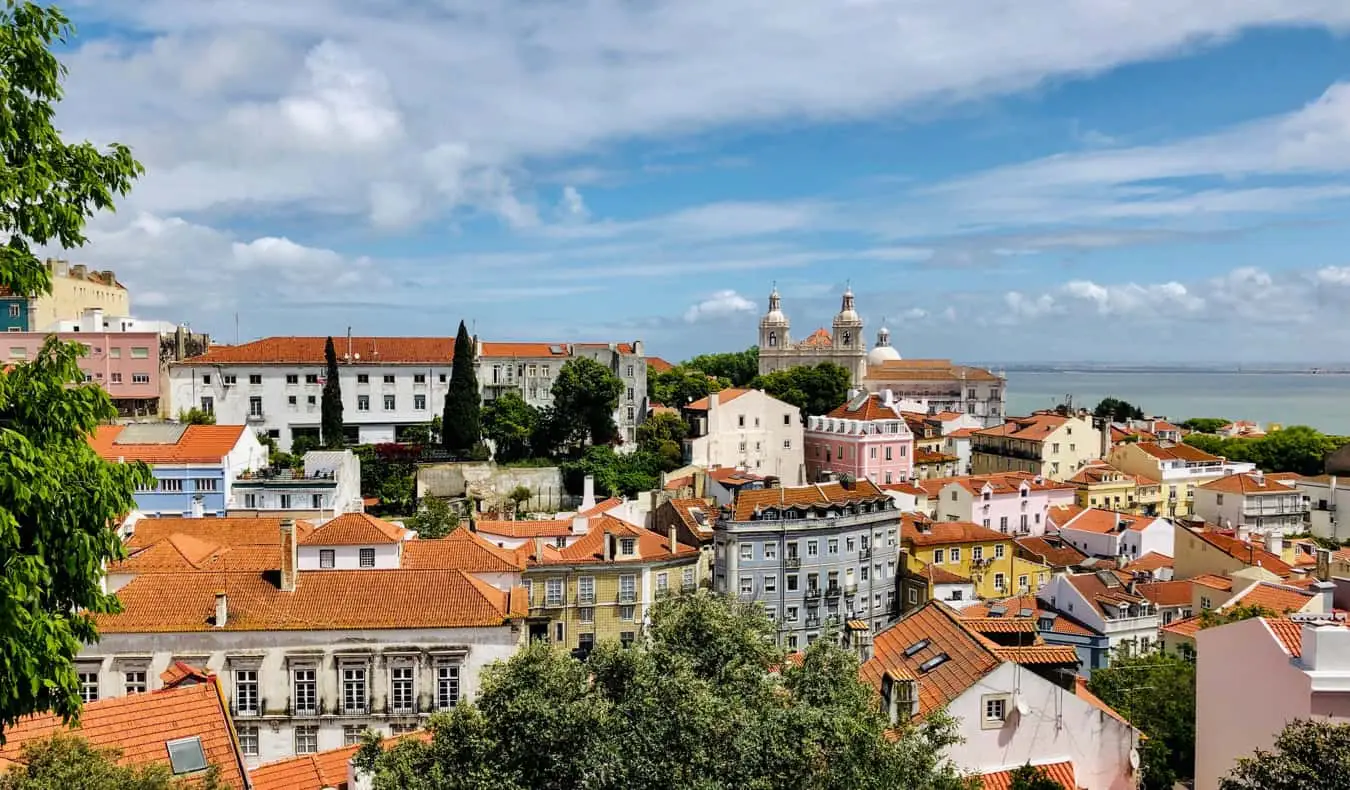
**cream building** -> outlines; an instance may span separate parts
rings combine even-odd
[[[972,471],[976,476],[1002,472],[1027,472],[1060,481],[1069,479],[1094,460],[1101,458],[1104,440],[1089,416],[1065,416],[1050,412],[1038,412],[1027,417],[1009,418],[1001,425],[972,433]]]
[[[804,481],[804,453],[803,428],[800,409],[757,390],[732,389],[721,391],[687,405],[683,411],[691,429],[684,443],[685,461],[709,469],[721,467],[743,469],[756,475],[777,477],[785,485],[801,485]]]
[[[1233,462],[1183,443],[1141,441],[1116,445],[1110,450],[1107,460],[1114,467],[1123,471],[1160,481],[1163,495],[1157,512],[1170,518],[1194,514],[1195,492],[1197,487],[1231,474],[1251,473],[1255,470],[1254,464],[1246,462]]]
[[[79,321],[86,310],[96,308],[111,316],[131,316],[129,293],[117,280],[113,271],[91,271],[84,265],[72,265],[66,260],[48,258],[46,264],[51,273],[52,293],[37,296],[32,301],[29,322],[31,331],[41,331],[61,321]]]
[[[818,329],[802,341],[792,342],[790,335],[790,322],[781,308],[781,297],[775,287],[769,298],[769,310],[760,322],[759,341],[759,371],[761,375],[796,366],[807,366],[828,362],[841,366],[850,372],[853,384],[862,381],[866,372],[866,354],[863,322],[856,310],[851,289],[844,292],[840,311],[833,320],[832,331]]]

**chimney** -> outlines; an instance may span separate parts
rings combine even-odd
[[[191,517],[195,519],[204,518],[204,498],[200,495],[194,495],[192,499],[191,508]]]
[[[584,535],[587,531],[589,527],[589,518],[581,516],[575,516],[572,520],[572,524],[571,531],[573,535]]]
[[[603,536],[603,559],[606,563],[612,561],[614,557],[614,550],[615,536],[606,532]]]
[[[708,396],[709,405],[706,414],[706,421],[705,432],[710,433],[713,431],[716,424],[716,419],[718,412],[718,407],[720,404],[719,392],[711,392]]]
[[[1111,424],[1109,419],[1105,419],[1101,421],[1100,442],[1100,457],[1104,458],[1108,456],[1111,446]]]
[[[1277,557],[1281,557],[1283,550],[1283,538],[1281,533],[1276,531],[1265,534],[1264,541],[1266,550]]]
[[[1250,528],[1244,524],[1240,524],[1236,530],[1235,535],[1238,540],[1244,542],[1248,542],[1250,539]]]
[[[678,545],[677,540],[677,531],[675,525],[672,523],[668,528],[668,542],[669,550],[673,555],[676,551]]]
[[[280,590],[287,592],[293,592],[296,588],[298,569],[297,547],[295,531],[295,520],[287,518],[282,520],[280,524],[281,550]]]
[[[223,591],[219,591],[215,593],[215,617],[214,626],[217,628],[223,628],[226,624],[228,620],[227,593]]]
[[[537,561],[542,561],[543,559],[544,539],[540,535],[533,538],[534,546],[534,555]]]
[[[596,504],[594,489],[594,479],[592,475],[585,475],[583,483],[583,494],[580,506],[580,511],[585,511],[594,508]]]
[[[1318,581],[1309,586],[1315,591],[1319,599],[1319,614],[1331,614],[1335,611],[1334,596],[1336,589],[1335,583],[1328,581]]]
[[[1265,483],[1264,478],[1264,471],[1257,469],[1251,473],[1251,476],[1258,487],[1264,487]]]

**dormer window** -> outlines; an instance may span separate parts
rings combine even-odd
[[[359,551],[359,568],[375,568],[375,548],[361,548]]]
[[[620,553],[625,556],[633,556],[636,552],[636,539],[631,537],[630,537],[620,539]]]

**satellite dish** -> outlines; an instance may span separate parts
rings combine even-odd
[[[1020,716],[1026,716],[1030,711],[1029,706],[1024,697],[1019,693],[1014,695],[1013,702],[1014,707]]]
[[[1132,769],[1137,771],[1139,769],[1141,760],[1139,751],[1135,748],[1132,748],[1129,754],[1129,761]]]

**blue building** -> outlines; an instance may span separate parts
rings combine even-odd
[[[247,426],[186,425],[174,423],[145,423],[141,424],[101,426],[90,441],[101,457],[114,462],[145,462],[150,466],[154,477],[153,484],[134,493],[138,510],[149,516],[225,516],[231,500],[233,483],[240,474],[266,468],[269,453]]]
[[[30,325],[32,313],[32,301],[29,297],[15,295],[6,288],[0,286],[0,332],[25,332],[35,330]]]

